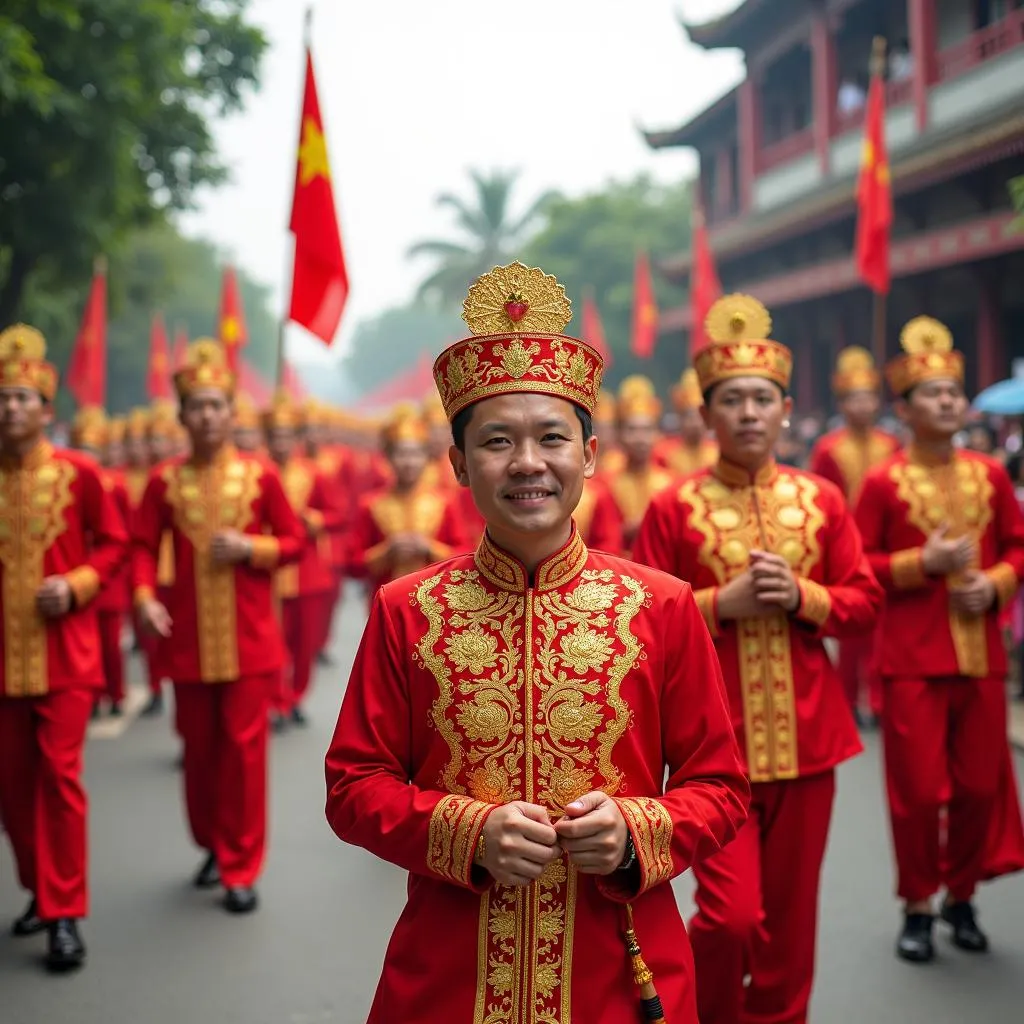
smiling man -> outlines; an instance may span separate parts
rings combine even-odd
[[[616,557],[588,551],[571,518],[598,453],[590,422],[603,372],[600,357],[588,345],[560,334],[572,312],[555,279],[517,263],[485,274],[471,289],[463,311],[474,336],[449,348],[435,363],[435,377],[453,428],[451,459],[459,484],[469,487],[488,528],[476,551],[386,584],[376,595],[327,758],[327,817],[338,836],[410,871],[409,901],[391,941],[369,1020],[375,1024],[406,1020],[447,1022],[630,1021],[642,1018],[624,937],[629,911],[672,1024],[697,1024],[689,945],[669,880],[727,844],[745,816],[747,796],[712,643],[687,585]],[[660,1020],[660,1008],[651,997],[645,1019]]]
[[[860,538],[840,491],[822,478],[777,464],[771,453],[792,410],[788,390],[793,357],[789,349],[770,338],[771,320],[766,309],[751,296],[731,295],[713,305],[706,322],[711,344],[693,356],[704,397],[703,414],[722,450],[719,461],[654,498],[634,545],[634,558],[690,581],[718,648],[735,726],[745,751],[753,792],[750,818],[731,847],[695,867],[698,911],[690,927],[695,956],[701,1024],[805,1024],[813,980],[818,891],[835,787],[835,766],[862,750],[853,719],[822,640],[827,635],[846,636],[871,629],[883,597],[863,555]]]

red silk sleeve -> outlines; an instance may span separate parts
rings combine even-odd
[[[809,471],[828,480],[836,486],[842,493],[846,493],[847,483],[828,446],[820,442],[814,448],[810,454],[808,466]]]
[[[622,518],[614,499],[606,487],[599,485],[595,501],[593,513],[585,541],[589,548],[615,554],[621,554],[623,547]]]
[[[163,501],[166,484],[159,474],[154,473],[149,478],[141,501],[134,513],[131,528],[132,543],[131,552],[133,594],[136,602],[155,597],[157,585],[157,570],[161,537],[169,524],[165,522],[166,505]]]
[[[996,533],[998,563],[986,571],[996,586],[998,607],[1003,608],[1013,599],[1024,577],[1024,518],[1011,481],[1005,469],[1000,466],[993,466],[991,470],[994,489],[994,526]]]
[[[889,527],[890,505],[894,498],[888,477],[882,472],[870,472],[865,479],[854,513],[855,521],[861,535],[863,547],[869,564],[876,578],[886,591],[897,592],[926,586],[933,582],[924,574],[921,545],[894,552],[888,551],[886,538]]]
[[[72,588],[78,605],[83,606],[96,596],[101,586],[113,577],[128,548],[128,537],[122,514],[114,494],[105,487],[99,473],[91,467],[79,466],[78,473],[81,490],[82,525],[89,539],[88,554],[80,566],[76,566],[64,574]]]
[[[262,481],[264,526],[269,527],[269,533],[277,542],[277,555],[275,564],[267,570],[272,572],[277,566],[297,562],[302,554],[306,543],[306,529],[292,508],[285,492],[279,475],[275,469],[267,467],[263,475]]]

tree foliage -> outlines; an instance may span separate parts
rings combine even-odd
[[[265,41],[260,31],[244,21],[249,0],[6,0],[0,9],[0,250],[0,325],[18,316],[31,275],[54,290],[83,283],[96,253],[113,252],[129,231],[171,210],[187,207],[198,185],[222,181],[225,172],[215,156],[209,121],[240,107],[247,88],[255,84]]]
[[[1024,175],[1010,180],[1009,185],[1009,189],[1014,207],[1019,216],[1017,223],[1024,229]]]

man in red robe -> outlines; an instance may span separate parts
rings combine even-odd
[[[813,984],[819,886],[835,788],[835,766],[861,751],[856,727],[822,639],[870,631],[883,595],[865,559],[857,530],[842,494],[826,480],[776,463],[772,453],[792,407],[788,392],[792,360],[790,349],[770,339],[771,319],[762,305],[748,296],[731,295],[714,304],[707,318],[708,346],[693,355],[705,400],[704,417],[718,438],[721,454],[717,464],[691,475],[653,499],[634,546],[635,559],[689,581],[715,641],[730,700],[733,723],[745,752],[752,788],[751,815],[733,845],[695,867],[697,913],[690,926],[696,964],[700,1024],[738,1024],[753,1021],[805,1024]]]
[[[867,472],[899,449],[898,439],[874,426],[881,406],[881,376],[869,351],[852,345],[839,353],[832,384],[844,425],[820,438],[810,453],[809,470],[835,483],[853,508]],[[839,670],[848,700],[859,722],[871,724],[861,707],[862,695],[867,695],[872,717],[877,721],[882,713],[881,687],[877,673],[872,668],[873,636],[867,635],[845,639],[840,645]]]
[[[913,443],[868,474],[855,513],[870,560],[888,595],[879,643],[879,667],[884,689],[883,731],[887,790],[900,897],[904,900],[904,920],[896,954],[913,963],[933,960],[934,897],[945,889],[940,918],[952,928],[954,944],[970,952],[985,952],[989,941],[977,922],[972,900],[979,881],[1024,867],[1024,833],[1007,737],[1005,680],[1007,663],[998,614],[1016,595],[1024,570],[1024,524],[1009,476],[996,459],[952,446],[965,421],[964,363],[946,326],[922,316],[906,325],[900,338],[904,352],[886,371],[900,416],[910,429]]]
[[[677,384],[672,389],[672,403],[678,419],[678,433],[662,438],[655,450],[655,460],[676,475],[687,475],[714,464],[718,457],[718,444],[709,434],[702,415],[703,399],[696,371],[692,367],[685,370]]]
[[[0,333],[0,619],[2,623],[0,669],[0,816],[12,846],[20,884],[33,895],[30,905],[12,928],[17,937],[49,930],[47,967],[59,971],[79,967],[87,955],[76,922],[88,914],[87,863],[87,797],[82,781],[82,755],[90,712],[104,681],[94,599],[126,552],[127,538],[122,520],[93,460],[78,453],[55,449],[45,438],[57,385],[57,370],[45,360],[45,342],[38,330],[19,324]]]
[[[449,348],[435,362],[435,376],[452,425],[455,476],[470,487],[488,527],[476,550],[388,583],[376,594],[326,761],[328,819],[338,836],[410,871],[409,900],[390,943],[369,1021],[637,1021],[645,1019],[697,1024],[690,948],[669,880],[728,844],[744,818],[748,795],[710,638],[687,585],[614,556],[589,551],[572,522],[572,511],[597,461],[591,416],[600,383],[602,359],[588,344],[554,333],[571,319],[568,301],[555,279],[517,263],[491,271],[471,288],[463,313],[474,336]],[[624,939],[631,926],[654,980]],[[515,296],[496,307],[492,296]]]
[[[272,573],[281,564],[297,560],[305,542],[305,530],[291,508],[276,470],[263,457],[239,453],[231,442],[234,378],[220,344],[204,338],[190,346],[187,363],[173,377],[181,404],[181,419],[191,439],[191,456],[171,458],[154,469],[133,525],[134,599],[141,624],[162,638],[159,658],[175,688],[176,726],[182,740],[186,808],[193,839],[208,854],[194,882],[204,888],[223,883],[227,910],[242,914],[257,908],[255,885],[264,860],[266,825],[266,751],[269,702],[284,661],[284,648],[271,597]],[[164,532],[170,532],[175,563],[174,580],[162,602],[156,594],[158,559]]]

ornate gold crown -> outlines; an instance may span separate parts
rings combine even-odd
[[[678,383],[672,388],[672,403],[679,412],[692,408],[700,408],[703,404],[703,396],[698,375],[695,369],[690,367],[683,372]]]
[[[427,426],[416,406],[409,403],[401,403],[392,410],[382,429],[382,438],[385,445],[392,445],[403,441],[407,441],[424,444],[428,441],[429,435]]]
[[[131,410],[127,417],[126,432],[127,438],[135,440],[144,440],[148,435],[150,423],[150,413],[146,408],[136,407]]]
[[[618,393],[617,415],[620,420],[633,416],[656,418],[660,417],[662,407],[653,384],[650,379],[642,375],[630,375],[621,382]]]
[[[108,424],[106,414],[101,407],[93,405],[87,405],[79,408],[75,415],[71,425],[70,436],[72,445],[77,448],[88,448],[95,451],[100,449],[106,444]]]
[[[870,352],[865,348],[858,346],[849,346],[840,351],[837,358],[836,369],[832,379],[832,387],[835,394],[841,395],[856,391],[877,391],[880,385],[881,378]]]
[[[764,305],[750,295],[732,294],[715,301],[708,313],[704,327],[711,343],[694,355],[694,364],[702,394],[721,381],[737,377],[753,376],[766,378],[788,391],[792,370],[792,353],[787,347],[769,338],[772,324],[771,317]]]
[[[123,444],[126,436],[127,424],[127,419],[123,416],[117,416],[111,418],[108,423],[106,441],[107,444]]]
[[[555,278],[517,262],[506,267],[497,267],[477,280],[471,287],[463,306],[463,317],[474,336],[448,347],[434,362],[434,378],[448,419],[475,402],[504,393],[544,393],[563,398],[594,414],[603,371],[601,355],[584,342],[560,334],[571,318],[571,304]]]
[[[37,391],[47,400],[52,400],[56,393],[58,377],[57,369],[46,360],[46,343],[43,335],[35,328],[19,323],[4,330],[0,335],[0,386],[24,387]]]
[[[263,412],[261,419],[263,428],[268,431],[275,428],[290,429],[298,429],[303,426],[305,420],[302,408],[283,390],[279,390],[274,393],[270,407]],[[236,401],[236,423],[238,406]]]
[[[241,429],[257,429],[261,427],[261,417],[255,402],[251,395],[246,392],[239,392],[235,394],[234,407],[234,425]]]
[[[186,352],[185,364],[174,373],[174,385],[180,397],[185,397],[196,390],[203,388],[216,388],[232,394],[235,387],[235,374],[229,367],[225,350],[219,342],[211,338],[200,338],[190,344]]]
[[[964,381],[964,362],[962,353],[954,350],[952,334],[944,324],[930,317],[920,316],[907,323],[901,332],[900,343],[905,354],[892,360],[886,368],[886,374],[891,390],[897,395],[903,395],[916,385],[929,380],[951,379],[962,385]]]

